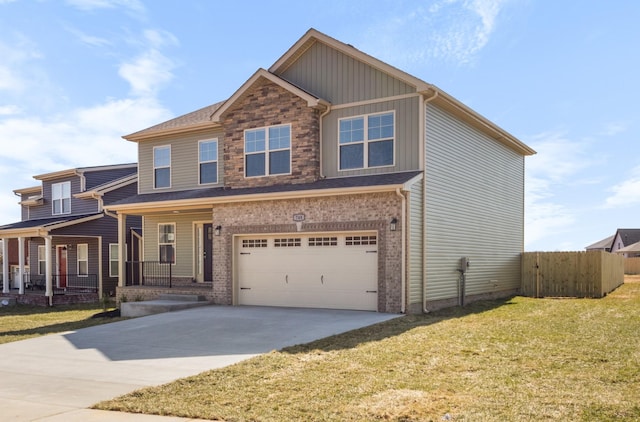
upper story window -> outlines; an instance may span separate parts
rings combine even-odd
[[[71,211],[71,182],[65,182],[52,184],[52,201],[53,207],[52,212],[55,216],[55,214],[69,214]]]
[[[291,173],[291,125],[280,125],[263,128],[247,130],[245,132],[245,177],[253,177],[269,175],[287,174]]]
[[[339,170],[359,169],[394,165],[394,140],[395,136],[394,125],[394,112],[381,113],[342,119],[339,120]]]
[[[199,142],[199,183],[201,184],[218,183],[218,142],[216,138],[212,140],[204,140]]]
[[[154,174],[154,188],[168,188],[171,184],[171,146],[161,146],[157,147],[154,147],[153,152]]]

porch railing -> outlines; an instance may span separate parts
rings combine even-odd
[[[128,286],[137,286],[172,287],[172,281],[173,277],[172,272],[173,263],[156,261],[129,261],[125,264],[127,269],[126,284]]]
[[[98,291],[98,278],[97,274],[80,275],[74,274],[69,274],[65,275],[52,275],[52,286],[54,293],[69,292],[89,292],[93,293]],[[24,274],[24,284],[26,289],[35,290],[46,290],[46,276],[35,274]]]

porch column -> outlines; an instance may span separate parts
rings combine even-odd
[[[3,238],[2,241],[3,249],[2,247],[3,265],[2,264],[3,270],[2,271],[3,277],[3,284],[2,293],[10,293],[9,284],[9,255],[8,249],[9,238]]]
[[[18,273],[19,281],[19,294],[22,295],[24,294],[24,277],[25,273],[24,268],[24,262],[25,258],[24,249],[24,237],[18,237],[18,244],[19,252],[18,250],[19,262],[19,269]]]
[[[124,287],[126,283],[126,214],[118,212],[117,216],[118,224],[118,265],[119,269],[118,274],[118,287]]]
[[[51,305],[53,295],[52,278],[53,278],[52,257],[52,240],[51,236],[44,236],[45,244],[45,255],[46,269],[45,273],[46,275],[45,284],[46,288],[45,291],[45,295],[50,298],[50,303]]]

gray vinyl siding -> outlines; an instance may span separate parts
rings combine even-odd
[[[190,135],[178,139],[142,141],[138,143],[139,171],[139,193],[147,193],[186,190],[215,186],[223,184],[223,166],[222,157],[224,135],[223,131],[205,134]],[[218,139],[218,184],[199,185],[199,172],[198,141],[203,140]],[[154,189],[153,148],[159,146],[171,146],[171,188],[159,189]]]
[[[523,213],[524,157],[474,129],[434,106],[429,104],[426,113],[426,161],[425,166],[426,202],[426,285],[428,301],[454,298],[458,296],[459,261],[460,257],[469,257],[470,263],[466,278],[466,294],[471,295],[496,292],[520,288],[520,254],[523,250]]]
[[[211,221],[212,217],[212,213],[204,213],[200,214],[180,214],[161,216],[145,216],[143,220],[144,246],[144,261],[159,261],[158,240],[158,224],[163,223],[175,223],[176,237],[175,249],[176,257],[176,264],[173,270],[173,275],[180,277],[194,277],[194,222]]]
[[[132,183],[123,187],[108,192],[104,194],[103,198],[103,203],[106,205],[111,204],[122,199],[124,199],[137,194],[137,183]]]
[[[381,102],[334,110],[323,118],[323,129],[322,156],[323,174],[327,177],[336,177],[371,174],[387,173],[418,170],[420,165],[419,160],[420,139],[419,130],[419,96],[398,100]],[[339,171],[339,145],[338,141],[339,131],[338,123],[339,119],[377,113],[395,110],[394,166],[370,168],[366,169]]]
[[[30,207],[29,214],[29,219],[36,219],[49,218],[53,215],[52,200],[52,184],[71,181],[71,210],[70,214],[61,214],[64,216],[89,214],[98,212],[98,204],[96,200],[90,199],[79,199],[74,197],[74,195],[81,192],[81,185],[79,176],[74,176],[52,181],[43,181],[43,204]]]
[[[421,303],[423,295],[423,250],[424,240],[423,236],[424,218],[424,203],[423,180],[419,180],[412,185],[409,193],[408,216],[409,221],[408,228],[409,243],[408,266],[409,289],[408,296],[409,294],[408,303],[411,304]]]
[[[126,176],[136,173],[137,169],[135,166],[123,168],[104,170],[89,171],[84,173],[85,181],[85,187],[87,191],[95,187]]]
[[[324,44],[316,42],[290,67],[283,72],[280,76],[307,91],[336,105],[415,92],[415,88],[391,76],[373,68]]]

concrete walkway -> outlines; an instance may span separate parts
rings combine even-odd
[[[79,330],[0,345],[0,418],[9,421],[161,421],[170,422],[184,419],[87,410],[90,405],[148,386],[162,384],[211,369],[223,367],[267,352],[333,335],[391,319],[400,316],[370,312],[285,308],[207,306],[188,310],[148,316]]]

